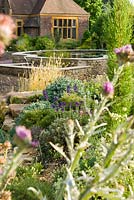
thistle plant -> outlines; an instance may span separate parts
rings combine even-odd
[[[91,199],[96,195],[100,196],[103,198],[114,200],[121,200],[126,199],[124,196],[124,189],[120,190],[120,186],[117,182],[115,188],[112,188],[107,185],[123,167],[129,163],[133,164],[134,150],[134,129],[133,131],[134,116],[128,117],[126,121],[118,126],[118,128],[111,134],[113,139],[110,145],[106,146],[106,144],[101,144],[103,157],[103,166],[97,163],[94,167],[96,168],[97,172],[96,177],[89,177],[84,171],[81,177],[78,179],[84,181],[86,186],[82,192],[80,192],[77,186],[77,181],[74,177],[74,172],[78,166],[80,160],[84,153],[87,148],[90,148],[90,139],[93,135],[98,134],[98,129],[106,125],[106,123],[99,124],[99,120],[102,116],[105,111],[107,111],[110,104],[110,99],[112,99],[114,94],[114,89],[117,83],[119,78],[123,71],[125,67],[130,67],[127,65],[125,65],[124,57],[119,55],[123,53],[121,49],[125,49],[125,55],[127,58],[127,62],[132,60],[130,56],[130,52],[128,50],[128,45],[120,49],[120,51],[116,51],[119,61],[119,68],[115,72],[114,77],[112,81],[107,81],[103,86],[103,95],[101,96],[101,100],[96,106],[94,111],[87,108],[86,109],[89,115],[89,122],[83,130],[78,121],[76,120],[77,125],[81,136],[77,148],[74,144],[75,133],[74,132],[74,121],[70,119],[66,125],[67,134],[66,137],[66,141],[68,149],[68,154],[65,153],[62,148],[57,145],[50,143],[54,149],[58,151],[66,160],[67,164],[66,169],[67,174],[65,180],[63,181],[59,191],[57,193],[56,200],[87,200]],[[129,186],[130,191],[130,195],[126,200],[130,200],[134,199],[134,192],[131,186]],[[38,199],[43,200],[43,197]],[[37,191],[32,190],[33,192]]]
[[[104,159],[103,166],[97,165],[95,166],[98,172],[95,177],[88,177],[84,172],[81,179],[86,182],[86,186],[84,190],[80,193],[79,189],[77,187],[76,181],[73,175],[75,170],[79,163],[80,159],[85,151],[90,145],[89,141],[91,136],[97,134],[97,129],[106,125],[105,123],[97,124],[100,118],[104,111],[108,109],[110,98],[112,98],[114,94],[114,89],[123,70],[126,66],[123,58],[119,54],[123,52],[118,52],[119,64],[123,62],[123,65],[119,67],[115,73],[114,77],[112,82],[106,82],[103,86],[103,94],[101,100],[97,106],[94,111],[90,111],[90,110],[86,108],[89,115],[89,122],[84,131],[77,120],[76,120],[79,130],[81,134],[81,138],[77,147],[74,147],[74,140],[75,136],[73,132],[74,126],[74,122],[71,120],[68,121],[68,128],[66,140],[68,148],[69,153],[69,157],[63,152],[62,148],[58,147],[58,146],[51,143],[52,146],[66,159],[67,163],[67,175],[57,196],[55,200],[62,200],[63,198],[66,200],[88,200],[96,194],[104,198],[116,200],[115,199],[121,200],[126,198],[123,195],[123,191],[119,189],[119,185],[117,183],[117,188],[111,188],[107,186],[107,182],[111,180],[115,176],[117,172],[119,172],[123,165],[126,165],[129,161],[133,162],[132,160],[134,153],[134,131],[132,128],[134,121],[134,117],[132,116],[130,117],[123,123],[112,133],[113,139],[112,143],[107,147],[102,144],[102,147]],[[127,199],[134,199],[134,193],[131,187],[131,196]],[[125,54],[127,54],[127,61],[132,61],[129,58],[129,52],[126,51]]]
[[[11,147],[11,146],[10,142],[7,141],[3,144],[1,144],[1,152],[5,155],[1,156],[0,161],[1,166],[0,171],[0,199],[3,199],[5,194],[7,195],[6,187],[11,178],[15,171],[18,166],[22,161],[22,155],[24,151],[28,148],[32,146],[32,147],[36,147],[38,144],[38,142],[36,141],[32,141],[31,131],[22,126],[20,126],[16,127],[15,143],[18,145],[16,152],[13,155],[11,159],[9,159],[8,155],[8,151]],[[9,199],[11,199],[11,194],[7,193],[9,194]],[[6,199],[8,200],[8,198]]]

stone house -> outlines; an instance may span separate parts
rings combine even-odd
[[[26,33],[32,36],[51,36],[53,37],[58,33],[62,39],[71,39],[76,40],[81,39],[84,32],[84,31],[88,29],[88,25],[89,13],[88,13],[72,0],[0,0],[0,12],[8,14],[12,16],[16,23],[16,33],[19,37],[22,33]]]

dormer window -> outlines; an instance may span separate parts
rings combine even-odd
[[[59,35],[62,39],[75,39],[76,41],[78,32],[77,20],[78,22],[77,18],[70,18],[72,17],[67,18],[63,17],[64,18],[60,17],[56,17],[52,19],[53,21],[53,35],[55,38],[58,33]]]

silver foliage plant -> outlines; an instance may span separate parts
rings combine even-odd
[[[55,200],[89,200],[95,195],[101,196],[103,198],[110,200],[124,200],[122,199],[133,200],[134,198],[134,190],[129,184],[130,196],[126,198],[124,195],[124,189],[117,182],[115,188],[109,186],[108,181],[115,181],[115,176],[129,165],[134,166],[134,130],[132,126],[134,122],[134,116],[127,117],[124,123],[120,124],[118,128],[111,134],[112,140],[111,144],[107,145],[102,142],[101,147],[103,158],[103,164],[102,166],[96,163],[94,167],[95,167],[97,172],[95,177],[90,177],[84,172],[81,173],[81,177],[78,177],[78,179],[85,182],[86,184],[84,191],[80,192],[77,186],[76,181],[74,177],[74,172],[79,164],[80,159],[87,148],[90,147],[90,137],[98,133],[98,128],[102,128],[107,124],[103,123],[99,125],[98,124],[100,117],[105,110],[108,110],[109,102],[112,98],[114,94],[114,89],[122,72],[125,67],[129,67],[129,63],[128,65],[127,62],[133,62],[133,55],[134,53],[130,45],[127,45],[115,50],[119,61],[119,68],[115,71],[113,80],[111,82],[107,81],[103,86],[103,93],[101,97],[101,101],[97,104],[93,112],[89,110],[91,109],[86,108],[89,115],[89,121],[84,131],[77,120],[76,121],[81,136],[77,147],[74,146],[74,141],[75,135],[73,131],[75,122],[70,119],[67,123],[67,132],[66,141],[68,149],[68,154],[65,154],[62,148],[57,145],[51,143],[54,149],[55,149],[66,159],[67,163],[66,169],[67,173],[65,180],[63,180],[62,186]],[[40,200],[46,199],[46,197],[42,198]]]

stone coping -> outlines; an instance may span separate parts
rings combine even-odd
[[[107,58],[107,52],[108,52],[107,50],[99,49],[77,49],[67,50],[63,49],[65,50],[43,50],[33,51],[17,52],[11,54],[13,55],[11,56],[16,57],[14,56],[19,57],[17,56],[22,57],[27,60],[28,58],[41,59],[49,59],[51,57],[52,58],[50,59],[55,59],[56,57],[53,58],[52,56],[49,57],[50,56],[41,56],[38,54],[51,52],[53,53],[60,52],[62,53],[65,52],[69,53],[68,52],[72,54],[71,57],[65,58],[67,57],[61,57],[61,60],[90,60],[102,59]],[[91,58],[89,54],[89,57],[88,58],[82,57],[82,56],[83,55],[85,54],[83,53],[87,53],[91,54],[92,55]],[[81,54],[81,57],[79,57],[77,56]],[[94,57],[92,56],[96,56],[95,55],[99,57]],[[102,54],[104,55],[100,55],[100,53]],[[73,57],[74,56],[75,56],[77,57]],[[77,54],[74,54],[75,53]]]
[[[0,64],[0,72],[3,67],[5,68],[9,68],[10,70],[10,68],[19,69],[25,69],[23,70],[28,69],[33,69],[33,68],[37,69],[39,67],[35,67],[26,65],[19,65],[19,63],[13,63],[9,64]],[[76,70],[81,69],[90,68],[90,66],[75,66],[71,67],[63,67],[59,68],[61,67],[57,68],[52,68],[54,70],[60,70],[64,71],[69,70]],[[52,69],[48,67],[47,67],[44,68],[50,69]]]
[[[79,52],[86,53],[88,52],[93,53],[102,53],[102,52],[106,54],[107,54],[108,51],[103,49],[64,49],[62,50],[54,49],[52,50],[42,50],[30,51],[16,52],[12,53],[12,55],[20,55],[35,54],[36,55],[38,53],[53,52],[74,52],[81,53]]]

